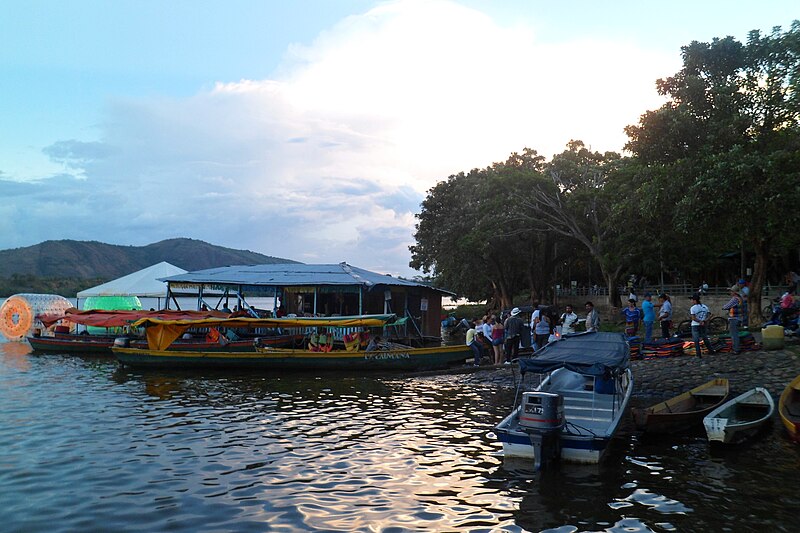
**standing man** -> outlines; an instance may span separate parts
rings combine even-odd
[[[599,314],[591,301],[586,301],[585,308],[587,313],[586,322],[586,328],[587,332],[592,332],[599,331],[600,325],[600,319]]]
[[[711,345],[707,332],[706,324],[710,316],[710,312],[707,306],[701,303],[699,294],[691,295],[692,305],[690,311],[692,336],[696,351],[697,358],[701,358],[700,339],[704,341],[709,354],[715,353]]]
[[[743,278],[738,280],[738,284],[740,288],[740,295],[742,299],[742,315],[740,318],[742,327],[748,327],[749,323],[749,309],[748,304],[750,289],[748,284],[746,280]]]
[[[574,328],[578,320],[578,316],[574,313],[572,305],[567,304],[565,308],[565,312],[560,316],[559,322],[562,326],[562,334],[566,335],[576,333]]]
[[[649,344],[652,340],[652,335],[653,325],[656,317],[654,305],[652,302],[652,295],[650,292],[646,292],[642,303],[643,321],[645,328],[645,337],[644,342]]]
[[[534,310],[531,316],[530,323],[530,336],[532,340],[532,345],[535,337],[535,327],[540,315],[540,311],[538,302],[534,302],[533,306]]]
[[[739,328],[742,311],[743,301],[739,293],[739,285],[734,285],[730,288],[731,296],[731,300],[721,308],[728,311],[729,332],[732,340],[732,349],[734,354],[740,354],[740,346],[738,330]]]
[[[470,324],[470,326],[466,333],[466,344],[470,347],[473,352],[474,357],[474,361],[473,366],[476,367],[480,366],[482,355],[482,349],[480,340],[477,336],[477,332],[474,324]]]
[[[518,316],[520,312],[520,308],[516,307],[512,309],[510,316],[506,320],[504,325],[506,337],[505,346],[505,353],[506,361],[512,361],[518,357],[521,332],[523,325],[522,319]]]
[[[666,292],[659,295],[659,303],[658,307],[660,307],[659,315],[659,319],[662,331],[663,338],[668,339],[670,336],[670,330],[672,319],[672,307],[670,299]]]

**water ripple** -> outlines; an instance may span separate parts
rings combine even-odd
[[[512,395],[493,387],[464,383],[461,375],[405,379],[396,377],[204,375],[127,372],[105,359],[31,355],[0,343],[0,504],[7,529],[24,531],[114,530],[119,531],[543,531],[655,531],[722,529],[744,523],[768,525],[779,532],[799,498],[776,488],[776,469],[793,480],[800,462],[787,446],[780,461],[762,474],[740,466],[740,456],[711,457],[703,441],[687,439],[678,446],[622,438],[617,451],[601,466],[560,465],[545,473],[530,472],[530,465],[504,462],[490,428],[504,416]],[[774,447],[756,448],[756,459],[775,454]],[[743,494],[750,496],[749,509],[742,505]],[[731,516],[721,523],[721,512]]]

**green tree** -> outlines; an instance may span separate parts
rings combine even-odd
[[[643,114],[638,125],[625,128],[630,140],[626,146],[645,166],[661,165],[667,171],[658,173],[655,187],[668,185],[679,190],[673,224],[685,234],[695,233],[730,243],[740,240],[755,256],[752,282],[751,299],[760,302],[771,246],[786,242],[786,236],[797,231],[792,213],[800,203],[798,152],[800,148],[800,86],[800,22],[795,21],[786,33],[775,27],[768,36],[753,30],[745,45],[728,36],[708,43],[693,42],[682,48],[683,68],[672,77],[657,82],[658,91],[670,99],[661,109]],[[751,305],[751,322],[758,323],[758,305]]]
[[[527,288],[534,298],[545,297],[552,283],[553,240],[529,228],[525,220],[518,215],[521,203],[530,190],[533,182],[540,179],[544,159],[534,151],[527,149],[521,153],[513,153],[505,162],[451,176],[431,189],[422,204],[415,233],[416,244],[410,247],[412,267],[432,274],[437,283],[473,300],[489,300],[495,308],[512,307],[514,297]]]
[[[617,307],[621,306],[617,289],[623,270],[633,261],[634,249],[627,240],[626,234],[632,230],[627,224],[620,224],[615,207],[617,200],[624,197],[620,180],[614,179],[614,170],[619,167],[621,159],[618,154],[610,152],[604,154],[590,151],[583,142],[574,140],[569,142],[565,151],[554,156],[544,169],[549,179],[535,182],[532,192],[523,203],[526,215],[534,226],[580,243],[598,265],[609,292],[609,305]]]

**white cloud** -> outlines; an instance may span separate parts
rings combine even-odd
[[[569,139],[581,139],[597,150],[621,150],[625,138],[622,129],[646,110],[660,105],[653,81],[678,69],[677,58],[665,58],[619,42],[539,43],[530,27],[501,27],[484,14],[450,2],[409,0],[384,4],[362,15],[349,17],[308,45],[291,47],[276,79],[224,81],[190,98],[119,101],[108,109],[102,144],[65,141],[48,148],[49,153],[87,179],[79,211],[68,214],[71,227],[83,227],[80,236],[94,231],[94,239],[127,244],[144,244],[167,237],[184,236],[309,262],[347,261],[362,267],[407,275],[415,212],[427,189],[453,173],[489,165],[528,145],[547,156],[562,150]],[[76,238],[73,232],[39,238]]]

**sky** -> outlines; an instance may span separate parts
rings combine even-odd
[[[114,0],[3,0],[0,4],[0,249],[26,247],[48,240],[70,239],[140,246],[179,236],[309,263],[348,263],[377,272],[408,276],[416,213],[430,187],[456,173],[489,166],[528,146],[548,158],[564,150],[570,139],[580,139],[594,150],[622,152],[626,139],[623,128],[663,103],[654,82],[681,69],[680,46],[730,35],[744,42],[750,30],[787,29],[800,12],[795,1],[651,1],[426,0],[371,1],[367,0]]]

